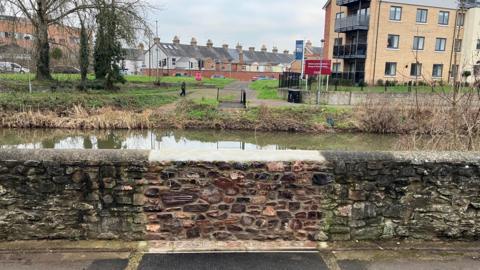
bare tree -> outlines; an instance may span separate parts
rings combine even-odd
[[[4,0],[19,9],[29,22],[33,25],[35,40],[35,50],[37,54],[36,61],[36,80],[48,80],[52,79],[50,72],[50,55],[49,34],[48,32],[49,26],[56,24],[60,24],[60,22],[78,11],[94,8],[94,5],[87,3],[79,5],[75,5],[73,1],[69,0]]]

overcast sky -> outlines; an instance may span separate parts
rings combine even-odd
[[[192,37],[196,37],[199,43],[204,45],[208,39],[212,39],[214,46],[221,46],[224,42],[234,48],[238,41],[246,48],[254,45],[258,50],[264,43],[270,51],[274,45],[282,51],[286,49],[293,51],[296,39],[303,39],[312,40],[314,45],[318,45],[323,37],[324,15],[322,8],[327,0],[198,0],[147,0],[153,5],[163,9],[152,11],[149,15],[153,28],[157,19],[158,21],[160,39],[164,42],[171,42],[174,36],[178,35],[182,43],[189,43]]]

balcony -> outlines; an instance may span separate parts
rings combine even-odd
[[[340,18],[336,19],[335,24],[335,32],[343,32],[359,30],[368,30],[369,28],[369,22],[370,16],[368,15],[352,15],[354,16],[349,16],[344,18]]]
[[[356,43],[352,44],[340,45],[335,45],[334,47],[333,54],[334,58],[341,59],[364,59],[366,58],[367,50],[367,44],[363,43]]]
[[[353,3],[357,3],[361,1],[359,0],[336,0],[337,7],[338,6],[343,6],[348,5]]]
[[[356,71],[358,72],[333,72],[332,74],[332,78],[335,79],[340,80],[344,80],[353,81],[354,83],[358,83],[365,80],[365,72],[361,71]]]

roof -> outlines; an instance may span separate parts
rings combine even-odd
[[[13,43],[8,43],[10,44],[0,45],[0,54],[7,54],[11,53],[24,54],[29,54],[29,52],[26,48],[22,47],[17,44]]]
[[[124,53],[124,58],[125,60],[138,61],[144,61],[145,57],[144,51],[140,49],[136,49],[128,48],[127,49],[123,49]]]
[[[315,47],[311,46],[313,47],[305,47],[309,50],[310,50],[311,53],[315,55],[323,55],[323,48],[321,47]]]
[[[160,43],[160,48],[166,55],[177,57],[184,57],[196,59],[205,59],[209,58],[217,61],[240,62],[240,54],[238,50],[233,48],[213,47],[203,46],[195,45],[197,46],[183,44],[165,43]],[[262,64],[271,64],[275,65],[282,64],[290,64],[294,59],[292,54],[277,53],[269,52],[243,50],[243,61],[247,64],[257,63]]]
[[[419,6],[435,7],[449,9],[457,9],[459,6],[457,0],[424,0],[420,1],[416,0],[384,0],[383,2],[395,3],[412,5]]]

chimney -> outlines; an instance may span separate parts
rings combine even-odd
[[[255,52],[255,47],[249,47],[249,52],[253,52],[251,53]]]
[[[267,53],[267,49],[266,45],[262,45],[261,51],[265,53],[266,51]]]
[[[309,39],[306,43],[306,47],[312,48],[310,47],[312,47],[312,43]]]
[[[277,54],[278,52],[278,48],[274,46],[272,50],[273,53]]]
[[[213,48],[213,43],[210,39],[206,42],[208,43],[206,44],[208,48]]]
[[[160,44],[160,38],[159,37],[155,37],[154,40],[154,44]]]
[[[237,42],[236,49],[238,52],[242,52],[243,50],[242,44],[241,46],[239,42],[238,44]]]
[[[284,54],[289,54],[289,50],[284,50]]]
[[[173,40],[173,44],[177,44],[176,45],[180,44],[180,40],[178,36],[175,36]]]
[[[196,38],[192,37],[191,41],[191,45],[193,46],[197,46],[197,42]]]
[[[223,44],[222,46],[224,50],[228,50],[229,46],[228,44]]]

